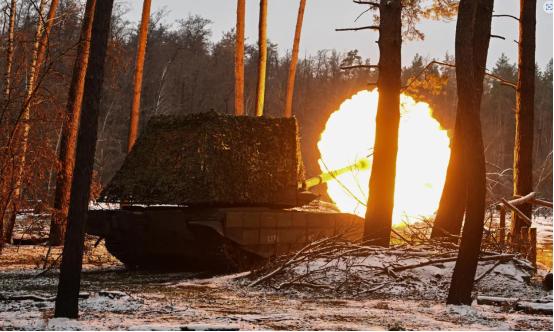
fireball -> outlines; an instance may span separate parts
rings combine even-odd
[[[399,132],[393,223],[413,222],[420,217],[433,215],[437,210],[443,187],[450,155],[450,141],[447,133],[433,116],[428,103],[416,102],[412,97],[401,94],[401,116]],[[377,89],[370,91],[361,91],[342,103],[339,109],[332,113],[318,143],[320,154],[319,165],[323,172],[341,168],[366,160],[372,163],[372,153],[375,136],[375,122],[378,99]],[[339,175],[327,183],[329,196],[341,211],[365,216],[371,167],[357,168],[351,172]]]

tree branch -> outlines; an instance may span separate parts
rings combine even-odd
[[[361,26],[363,27],[345,28],[338,28],[334,30],[336,31],[351,31],[368,30],[379,30],[379,27],[377,26]]]
[[[492,15],[492,17],[507,17],[512,18],[518,21],[519,21],[519,18],[515,16],[507,14],[501,14],[497,15]]]
[[[356,69],[360,68],[373,69],[377,69],[380,67],[377,65],[353,65],[349,66],[341,66],[340,69],[345,70]]]
[[[426,72],[431,66],[436,64],[453,68],[457,67],[453,64],[433,60],[424,67],[417,75],[412,78],[408,84],[403,87],[402,86],[402,91],[404,91],[408,89],[414,82],[418,80],[418,78]],[[499,81],[501,85],[503,85],[511,87],[515,89],[517,88],[517,87],[516,83],[509,81],[494,74],[485,71],[485,76],[486,76],[492,79]]]
[[[380,3],[375,2],[371,1],[355,0],[353,0],[354,3],[359,4],[365,5],[369,5],[373,7],[380,7]]]
[[[496,38],[504,40],[506,40],[506,38],[502,36],[498,35],[491,34],[490,37],[492,38]]]

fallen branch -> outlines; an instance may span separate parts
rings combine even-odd
[[[336,236],[331,238],[327,238],[311,243],[307,245],[299,251],[290,259],[287,262],[268,274],[261,277],[252,282],[247,286],[252,287],[257,285],[267,279],[282,271],[288,266],[295,262],[295,261],[301,254],[310,249],[318,246],[333,239],[339,238]]]
[[[518,197],[509,201],[509,203],[515,206],[516,205],[524,204],[525,203],[532,202],[535,197],[536,197],[536,193],[534,192],[532,192],[528,194],[527,195]]]
[[[506,206],[513,210],[516,214],[526,222],[528,226],[532,226],[532,222],[530,218],[528,217],[520,210],[511,203],[506,200],[507,199],[501,198],[502,203]]]
[[[431,265],[449,262],[455,261],[457,260],[457,256],[455,257],[445,258],[441,259],[431,260],[415,264],[401,266],[393,267],[394,272],[398,272],[410,269]],[[502,260],[513,259],[516,255],[514,254],[501,254],[497,255],[489,256],[479,258],[479,261]]]
[[[531,202],[536,205],[537,205],[550,208],[552,209],[553,207],[553,203],[551,202],[539,199],[533,199]]]
[[[474,285],[476,284],[497,267],[501,264],[507,260],[498,260],[493,266],[485,271],[474,280]]]
[[[24,301],[28,300],[38,302],[52,302],[56,300],[56,296],[43,296],[32,294],[26,294],[7,296],[2,296],[0,293],[0,299],[6,300],[9,301]],[[90,297],[90,293],[86,292],[80,292],[79,294],[79,298],[82,299],[87,299]]]
[[[341,66],[340,69],[343,70],[360,69],[360,68],[371,69],[377,69],[380,67],[377,65],[353,65],[349,66]]]

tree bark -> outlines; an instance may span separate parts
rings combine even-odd
[[[52,0],[49,10],[47,18],[45,24],[44,30],[40,39],[40,43],[37,58],[38,69],[35,75],[36,77],[35,81],[37,80],[41,70],[45,62],[46,57],[46,53],[48,49],[49,38],[52,28],[54,24],[57,12],[57,9],[59,5],[59,0]]]
[[[31,106],[35,91],[35,87],[40,65],[38,62],[38,58],[44,26],[43,16],[46,0],[41,0],[38,9],[38,16],[35,37],[32,52],[32,57],[29,74],[27,79],[25,99],[24,99],[20,122],[16,125],[20,127],[17,134],[21,139],[19,148],[17,149],[16,158],[17,158],[14,176],[13,193],[11,198],[9,214],[5,228],[4,237],[4,242],[10,242],[11,240],[17,212],[19,208],[22,192],[23,178],[26,164],[29,136],[31,127],[30,120]]]
[[[6,49],[6,65],[4,77],[3,104],[3,110],[0,116],[0,125],[3,121],[5,112],[9,105],[11,97],[11,83],[12,72],[14,53],[15,21],[17,10],[17,4],[16,0],[11,0],[9,10],[10,10],[8,28],[8,35]],[[10,203],[11,189],[11,184],[8,178],[8,174],[12,171],[10,166],[3,169],[3,173],[0,179],[0,250],[1,251],[4,244],[4,221],[8,207]],[[10,157],[5,156],[6,159]]]
[[[139,28],[136,62],[134,81],[133,99],[130,117],[130,126],[128,140],[128,152],[130,152],[135,143],[138,136],[140,115],[140,104],[142,87],[143,73],[145,58],[150,14],[151,4],[151,0],[144,0],[140,29]]]
[[[432,229],[431,238],[448,238],[456,243],[463,224],[467,192],[466,180],[464,178],[465,165],[466,161],[462,156],[463,142],[464,136],[462,122],[459,118],[460,108],[458,107],[451,147],[451,155],[447,171],[445,182],[438,209]],[[483,81],[485,74],[487,54],[490,37],[490,21],[487,25],[487,17],[483,18],[479,16],[475,19],[481,21],[481,25],[475,28],[474,40],[475,50],[473,53],[474,71],[474,96],[476,105],[480,108],[483,91]],[[477,14],[482,15],[487,15],[486,11]],[[470,90],[464,90],[464,94],[468,94]],[[480,2],[479,6],[486,6]],[[484,47],[485,52],[479,50]]]
[[[11,0],[10,7],[9,23],[8,32],[7,48],[6,53],[6,63],[4,89],[4,101],[6,105],[10,99],[11,93],[11,87],[12,83],[11,80],[15,45],[14,41],[15,37],[15,21],[17,10],[17,0]]]
[[[58,154],[59,162],[59,168],[56,180],[56,187],[54,197],[54,212],[52,216],[50,230],[49,239],[51,245],[59,245],[63,244],[67,222],[72,179],[75,162],[75,147],[77,139],[77,135],[85,84],[85,77],[88,64],[94,12],[96,0],[89,0],[86,4],[85,12],[83,18],[80,40],[73,70],[72,79],[69,91],[65,118],[63,122]]]
[[[70,206],[68,217],[68,226],[60,269],[60,274],[55,309],[55,317],[78,318],[78,297],[83,254],[85,226],[89,201],[96,144],[99,112],[102,95],[102,88],[104,77],[104,68],[110,31],[111,16],[113,7],[113,0],[104,0],[96,2],[91,41],[91,49],[85,82],[85,90],[83,100],[82,111],[76,149],[75,168],[72,182]]]
[[[306,0],[300,0],[294,39],[288,78],[287,85],[285,102],[285,106],[284,117],[292,117],[292,109],[293,99],[295,80],[296,70],[298,59],[299,47],[302,28],[304,13],[306,4]]]
[[[369,195],[365,219],[364,238],[375,240],[373,244],[385,246],[389,246],[392,223],[392,216],[394,205],[394,196],[398,142],[398,134],[400,119],[401,60],[401,12],[402,8],[401,0],[392,0],[381,3],[379,7],[380,16],[379,27],[380,35],[378,43],[380,52],[378,85],[379,97],[376,119],[376,132],[373,156],[373,163],[369,186]]]
[[[244,61],[245,39],[245,0],[237,0],[237,14],[236,29],[235,60],[235,115],[240,116],[245,115],[244,104]]]
[[[513,194],[524,196],[533,191],[533,179],[532,175],[533,167],[534,114],[535,80],[535,49],[536,43],[535,39],[536,21],[536,0],[520,0],[519,36],[518,53],[518,78],[516,94],[515,131],[513,173]],[[526,224],[517,214],[512,213],[512,239],[517,242],[520,237],[520,228]],[[532,204],[522,204],[519,208],[527,217],[531,218],[532,210]]]
[[[464,161],[462,158],[462,131],[460,115],[460,109],[458,108],[456,116],[454,132],[451,142],[451,153],[446,175],[445,182],[431,233],[431,238],[449,238],[452,242],[457,242],[461,229],[464,215],[467,192],[463,177],[464,169]]]
[[[471,305],[472,300],[471,296],[480,250],[484,224],[486,189],[486,175],[484,149],[480,115],[480,105],[483,89],[483,82],[489,45],[493,7],[493,0],[460,0],[456,33],[456,69],[458,100],[458,115],[460,132],[461,158],[464,162],[465,170],[462,177],[466,187],[463,196],[459,198],[465,200],[465,218],[459,252],[452,278],[447,300],[447,304],[460,304]]]
[[[263,116],[264,109],[265,95],[266,72],[267,62],[267,0],[260,0],[259,32],[258,49],[259,47],[258,72],[257,91],[256,116]]]

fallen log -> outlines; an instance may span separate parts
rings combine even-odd
[[[532,202],[533,204],[545,207],[552,208],[553,208],[553,203],[551,202],[539,199],[533,199]]]
[[[503,204],[511,209],[528,224],[529,227],[532,223],[531,219],[528,217],[520,210],[515,206],[502,197],[501,200]]]
[[[537,314],[552,315],[553,313],[553,303],[551,302],[547,303],[533,302],[525,301],[521,301],[517,303],[516,302],[515,308],[516,310],[531,314]]]
[[[515,310],[524,312],[530,314],[536,314],[553,315],[553,302],[539,302],[535,301],[521,300],[517,298],[511,298],[488,296],[477,296],[477,305],[489,305],[506,307],[510,307]]]
[[[518,197],[509,201],[509,203],[515,206],[526,203],[530,202],[535,198],[536,194],[535,192],[532,192],[524,196]]]
[[[516,304],[519,300],[518,298],[512,298],[489,296],[477,296],[477,304],[482,305],[506,306],[512,306]]]
[[[0,300],[15,301],[24,301],[28,300],[38,302],[52,302],[56,300],[56,296],[44,296],[33,294],[24,294],[8,296],[4,296],[0,293]],[[86,292],[80,292],[79,294],[79,298],[82,299],[87,299],[90,297],[90,293]]]

